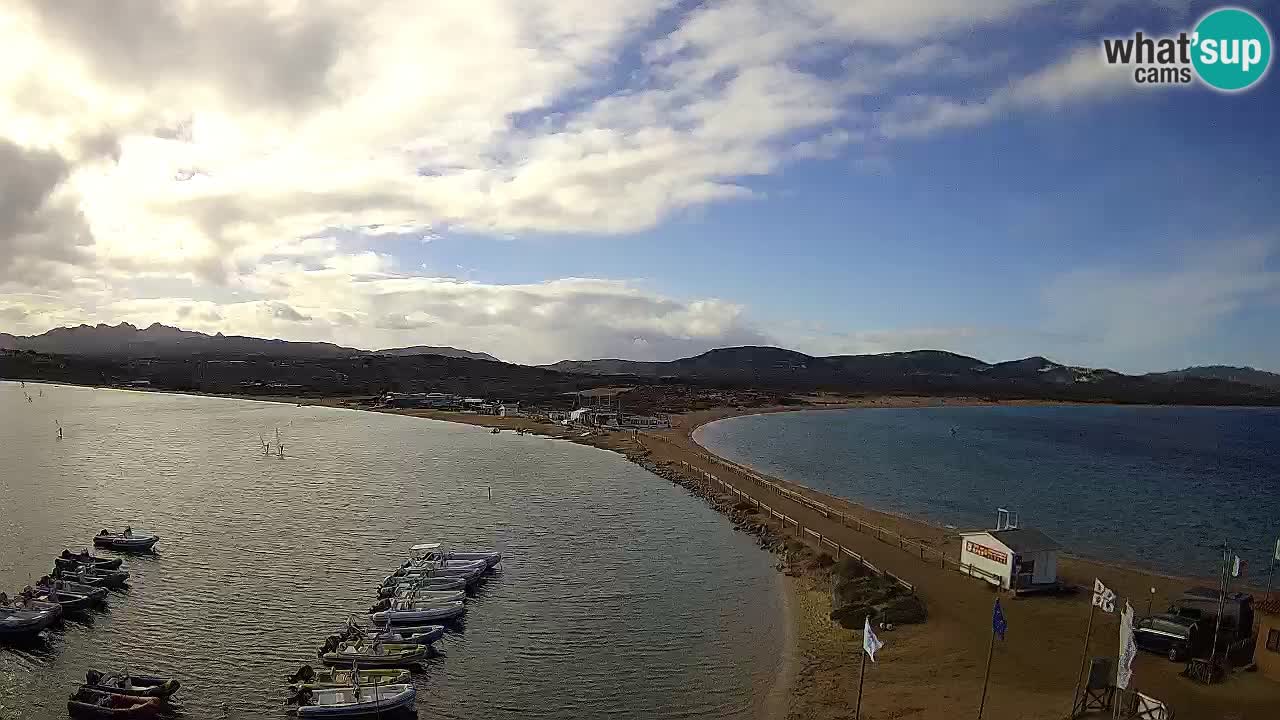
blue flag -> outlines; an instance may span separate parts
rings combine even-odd
[[[997,597],[994,607],[992,621],[992,625],[994,633],[999,636],[1002,641],[1005,639],[1005,635],[1008,626],[1007,621],[1002,610],[999,599]]]

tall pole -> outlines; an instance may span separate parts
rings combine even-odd
[[[1227,591],[1229,572],[1229,562],[1230,548],[1224,542],[1223,547],[1223,562],[1220,593],[1220,598],[1215,626],[1214,635],[1210,659],[1211,666],[1209,679],[1212,683],[1213,675],[1213,666],[1216,656],[1216,652]]]
[[[863,692],[867,654],[865,650],[861,653],[862,657],[859,686],[856,706],[855,711],[855,720],[859,720],[860,714],[860,709]]]
[[[981,720],[985,706],[985,701],[987,694],[991,664],[996,636],[995,630],[993,626],[988,654],[983,688],[977,719]]]
[[[1073,692],[1071,713],[1070,717],[1075,718],[1076,703],[1080,688],[1080,679],[1087,667],[1088,663],[1088,653],[1092,626],[1096,609],[1096,605],[1091,604],[1089,613],[1082,655],[1082,663],[1081,668],[1077,675],[1075,685]]]

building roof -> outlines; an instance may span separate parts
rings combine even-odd
[[[1062,547],[1055,541],[1040,531],[1032,528],[1016,528],[1012,529],[990,531],[988,533],[1016,553],[1029,553],[1058,550]]]
[[[1280,616],[1280,592],[1266,594],[1261,599],[1254,603],[1254,608],[1268,614]]]

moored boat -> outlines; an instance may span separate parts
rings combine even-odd
[[[317,669],[305,664],[293,675],[286,680],[293,687],[298,688],[367,686],[375,684],[384,685],[411,683],[411,675],[408,670],[397,668],[369,669],[358,669],[323,667]]]
[[[434,623],[451,621],[461,617],[465,613],[466,609],[463,602],[455,602],[428,608],[392,609],[373,613],[369,616],[370,622],[380,625],[389,623],[394,625]]]
[[[9,606],[0,601],[0,639],[17,639],[34,637],[44,630],[57,622],[62,616],[61,606],[54,604],[50,607],[45,607],[40,609]]]
[[[418,663],[427,656],[427,648],[420,644],[364,643],[360,641],[341,641],[335,636],[331,636],[317,654],[324,664],[342,666],[357,665],[361,667],[396,667]]]
[[[394,606],[401,609],[411,607],[429,607],[438,606],[445,603],[465,601],[465,593],[461,591],[446,591],[430,592],[412,591],[407,593],[388,598],[382,598],[373,605],[368,612],[372,613],[390,609]]]
[[[55,571],[55,580],[68,579],[86,585],[108,588],[119,588],[124,586],[129,577],[129,573],[122,570],[107,570],[91,569],[82,567],[73,571]]]
[[[420,562],[434,561],[445,565],[452,564],[463,564],[476,561],[482,561],[490,568],[501,562],[502,553],[494,551],[456,551],[445,549],[442,544],[438,543],[422,543],[411,547],[411,557]]]
[[[467,586],[467,578],[454,576],[446,577],[420,576],[416,578],[395,578],[396,582],[378,588],[378,597],[388,597],[415,589],[430,591],[459,590],[465,590]]]
[[[445,626],[429,624],[425,625],[385,625],[378,627],[368,627],[357,624],[353,619],[349,619],[347,626],[339,634],[340,639],[345,640],[361,639],[368,642],[430,644],[441,638],[446,630]]]
[[[94,546],[103,547],[119,551],[131,551],[138,552],[151,550],[160,539],[158,535],[150,534],[135,534],[130,527],[121,533],[111,533],[105,529],[93,538]]]
[[[35,600],[57,604],[61,606],[63,613],[83,611],[99,605],[103,602],[107,593],[107,588],[92,588],[92,592],[86,593],[79,593],[63,588],[39,588],[33,595]]]
[[[416,691],[412,684],[387,685],[301,689],[290,701],[290,712],[304,718],[321,717],[376,717],[413,707],[416,702]]]
[[[73,570],[82,565],[91,568],[110,570],[119,569],[124,560],[117,558],[104,558],[95,556],[87,552],[73,553],[65,549],[55,560],[55,567],[67,570]]]
[[[178,691],[181,685],[177,678],[133,674],[129,673],[103,673],[90,669],[86,674],[86,683],[80,687],[104,692],[141,697],[168,698]]]
[[[68,711],[72,717],[81,718],[144,718],[153,717],[158,711],[162,702],[158,697],[142,697],[102,691],[81,687],[68,699]]]

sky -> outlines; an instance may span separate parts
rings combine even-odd
[[[1216,5],[1178,0],[907,0],[519,0],[199,2],[8,0],[0,9],[0,226],[0,332],[35,334],[60,325],[126,322],[376,348],[448,344],[527,364],[606,357],[663,361],[729,345],[769,344],[821,355],[940,348],[995,361],[1040,354],[1063,363],[1138,372],[1205,364],[1249,365],[1280,372],[1280,143],[1275,72],[1247,92],[1226,95],[1203,86],[1143,87],[1101,59],[1101,38],[1185,30]],[[1242,3],[1275,29],[1277,4]]]

